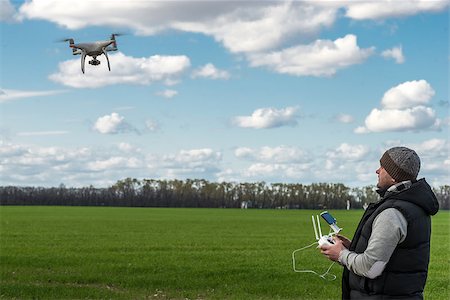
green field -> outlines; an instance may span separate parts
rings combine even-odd
[[[330,271],[338,277],[335,281],[326,281],[312,274],[296,273],[292,271],[291,251],[314,242],[310,217],[313,211],[299,210],[176,209],[152,208],[72,207],[2,207],[0,209],[1,224],[0,231],[0,263],[1,269],[0,298],[9,299],[187,299],[340,299],[341,266],[335,264]],[[433,217],[433,231],[430,270],[425,295],[425,299],[448,299],[450,289],[449,284],[449,215],[447,210]],[[324,272],[330,264],[314,247],[297,254],[297,267]],[[345,235],[352,236],[363,211],[332,211]]]

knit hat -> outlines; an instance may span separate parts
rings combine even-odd
[[[395,181],[399,182],[407,180],[416,180],[418,174],[420,169],[420,159],[415,151],[405,147],[393,147],[384,153],[380,160],[380,164]]]

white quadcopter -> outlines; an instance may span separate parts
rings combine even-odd
[[[81,55],[81,69],[84,74],[85,72],[85,60],[86,56],[90,56],[94,58],[88,63],[95,66],[100,64],[100,60],[97,60],[97,56],[104,54],[106,58],[108,66],[109,71],[111,71],[110,64],[107,52],[112,51],[118,51],[116,37],[122,35],[116,33],[111,35],[111,38],[108,40],[91,42],[87,43],[81,43],[75,44],[74,39],[70,38],[61,40],[65,42],[69,41],[69,46],[73,51],[73,55]]]
[[[293,268],[294,272],[303,273],[312,273],[324,279],[328,280],[332,280],[336,279],[336,275],[329,274],[329,272],[334,263],[331,264],[325,273],[320,274],[312,270],[300,270],[296,268],[295,253],[306,249],[318,244],[318,248],[324,245],[329,245],[334,244],[333,236],[339,233],[342,229],[337,226],[336,219],[327,211],[323,211],[320,215],[328,224],[333,231],[326,235],[322,234],[319,217],[320,216],[316,215],[316,219],[312,214],[312,220],[315,237],[316,241],[309,245],[299,249],[292,251],[292,258]]]

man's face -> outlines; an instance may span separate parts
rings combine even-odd
[[[383,190],[388,188],[394,184],[395,182],[395,181],[387,172],[384,168],[380,166],[376,171],[376,172],[378,175],[378,181],[377,186],[378,188]]]

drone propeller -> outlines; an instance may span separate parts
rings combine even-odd
[[[117,45],[116,37],[125,35],[125,33],[112,33],[110,39],[112,42],[111,46],[105,49],[104,54],[107,51],[116,51],[118,50]]]
[[[117,32],[119,33],[112,33],[111,36],[123,36],[128,34],[121,32]]]
[[[74,41],[73,38],[62,38],[64,39],[59,39],[55,41],[57,42],[71,42],[72,43]]]

